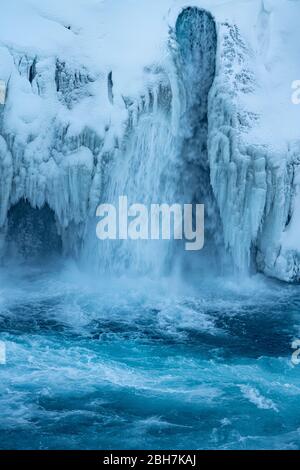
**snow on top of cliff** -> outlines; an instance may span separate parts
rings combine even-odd
[[[218,22],[227,22],[237,24],[243,37],[253,53],[253,68],[258,81],[257,91],[245,101],[245,106],[251,111],[260,114],[261,118],[257,127],[252,130],[248,138],[252,140],[276,146],[284,142],[299,138],[300,106],[292,105],[292,82],[300,78],[300,55],[298,51],[300,42],[300,0],[294,0],[132,0],[10,0],[1,5],[0,26],[0,45],[34,56],[49,57],[58,57],[85,66],[95,73],[106,74],[113,69],[114,81],[114,92],[118,94],[137,95],[143,86],[143,72],[145,66],[157,63],[163,63],[168,54],[167,45],[169,26],[173,26],[181,9],[186,6],[199,6],[212,12]],[[6,80],[9,67],[9,58],[3,50],[0,54],[0,79]]]
[[[247,30],[248,37],[255,56],[255,72],[258,83],[258,88],[254,97],[249,97],[248,108],[260,114],[261,118],[258,127],[253,129],[251,137],[254,141],[258,140],[271,146],[276,150],[286,150],[289,141],[300,139],[300,106],[292,103],[292,85],[294,81],[300,79],[300,30],[299,26],[300,16],[300,0],[265,0],[260,8],[254,24]]]

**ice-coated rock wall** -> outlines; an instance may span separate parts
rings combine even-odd
[[[257,58],[250,44],[242,38],[237,25],[223,23],[219,25],[217,71],[215,81],[210,93],[209,104],[209,150],[211,181],[218,204],[223,224],[225,244],[232,257],[233,265],[238,272],[248,272],[253,269],[286,281],[299,281],[299,238],[296,233],[299,222],[297,221],[299,141],[295,140],[278,146],[264,140],[263,118],[260,114],[260,105],[255,110],[256,97],[261,91],[261,86]],[[265,11],[263,1],[257,22],[265,31],[260,31],[259,40],[264,42],[270,33],[268,19],[271,12]],[[272,128],[271,140],[277,141],[277,128]],[[252,129],[260,129],[258,135]]]

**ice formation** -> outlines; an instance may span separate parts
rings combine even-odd
[[[6,253],[8,236],[18,219],[9,220],[25,204],[28,217],[39,217],[39,210],[47,211],[60,237],[65,252],[78,255],[94,250],[96,239],[92,226],[97,204],[126,194],[134,202],[173,202],[182,201],[206,203],[207,250],[220,258],[227,254],[233,268],[243,272],[255,269],[284,281],[300,281],[300,244],[298,233],[300,210],[299,130],[300,106],[292,105],[292,82],[300,77],[300,57],[296,48],[300,38],[297,20],[300,16],[300,2],[295,0],[238,0],[234,1],[196,0],[189,4],[181,0],[66,0],[60,1],[13,0],[1,7],[0,30],[0,79],[6,88],[5,104],[0,105],[0,237],[2,253]],[[121,242],[112,253],[110,247],[99,247],[98,265],[111,267],[111,259],[117,260],[117,269],[133,264],[136,268],[162,269],[171,256],[163,247],[141,251],[139,244],[129,250]]]

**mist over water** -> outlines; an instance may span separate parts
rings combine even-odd
[[[299,292],[296,287],[282,285],[259,276],[247,281],[238,288],[235,279],[205,279],[184,284],[166,278],[158,282],[145,279],[97,279],[84,274],[71,262],[64,265],[45,268],[29,267],[1,270],[0,311],[1,340],[7,344],[7,365],[0,368],[0,448],[57,448],[130,449],[277,448],[300,448],[299,407],[300,380],[299,370],[291,364],[291,341],[300,334]]]

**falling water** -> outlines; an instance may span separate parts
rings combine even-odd
[[[207,149],[208,117],[208,95],[215,76],[215,62],[217,38],[214,20],[210,14],[196,8],[186,8],[179,16],[170,43],[172,62],[171,68],[177,85],[173,87],[171,77],[167,86],[160,83],[156,106],[152,105],[140,112],[137,123],[129,129],[124,147],[109,167],[109,177],[104,196],[105,202],[117,204],[119,196],[127,195],[129,204],[139,203],[147,205],[154,204],[206,204],[206,248],[201,255],[202,262],[205,257],[212,256],[218,243],[215,234],[220,232],[220,226],[218,215],[211,188]],[[101,267],[114,273],[131,270],[143,273],[148,272],[160,274],[190,263],[192,259],[201,266],[200,257],[194,253],[190,256],[185,252],[181,241],[127,241],[101,241],[99,246],[100,254],[99,258]],[[179,107],[175,107],[175,102],[179,102]]]

